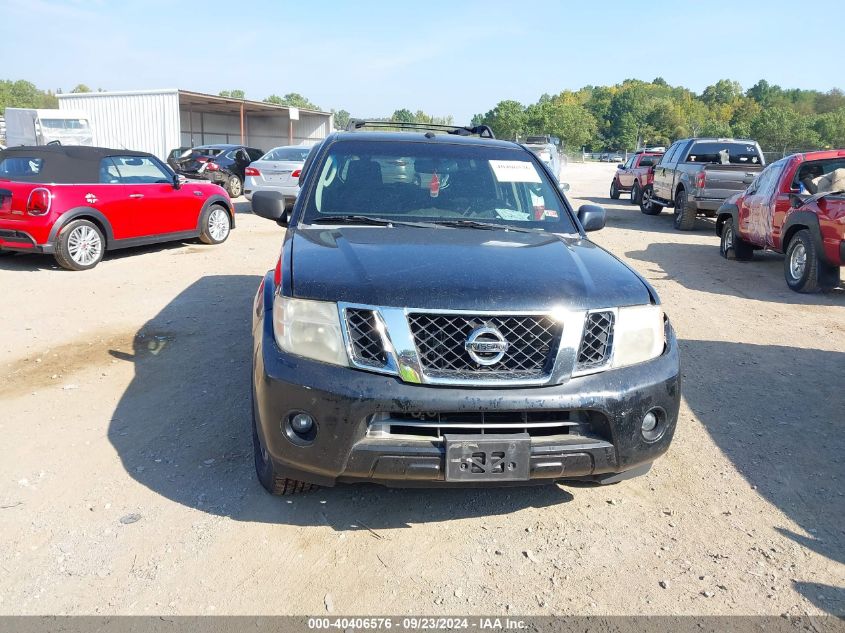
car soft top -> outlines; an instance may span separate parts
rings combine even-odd
[[[153,157],[148,153],[128,150],[83,146],[67,146],[49,145],[47,146],[21,146],[5,149],[0,156],[0,161],[17,158],[22,159],[39,159],[43,162],[37,173],[23,175],[15,174],[14,180],[24,182],[51,183],[61,184],[98,183],[101,160],[112,156]]]

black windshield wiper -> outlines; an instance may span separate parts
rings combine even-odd
[[[360,215],[332,215],[315,218],[310,222],[313,224],[339,224],[362,225],[385,226],[407,226],[425,228],[430,228],[434,225],[430,223],[421,223],[400,221],[383,218]]]
[[[440,220],[433,223],[437,225],[458,228],[469,228],[487,230],[503,230],[528,233],[534,233],[544,229],[537,229],[517,227],[495,223],[481,222],[473,220],[461,219],[453,220]]]

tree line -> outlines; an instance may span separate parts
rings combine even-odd
[[[681,86],[672,86],[660,77],[650,82],[629,79],[612,86],[587,86],[575,91],[565,90],[556,95],[543,94],[536,103],[525,105],[515,100],[502,100],[485,114],[475,114],[472,125],[489,124],[498,138],[519,139],[532,134],[549,134],[561,138],[569,151],[604,151],[631,150],[645,146],[668,146],[674,139],[697,136],[755,138],[767,151],[780,153],[826,147],[845,148],[845,93],[837,88],[824,92],[817,90],[787,89],[761,80],[745,91],[737,81],[721,79],[698,94]],[[45,91],[26,81],[0,80],[0,111],[6,107],[56,108],[60,91]],[[402,108],[377,120],[453,125],[453,116],[432,116],[420,110]],[[318,110],[322,109],[299,93],[293,92],[280,96],[274,94],[262,99],[268,103]],[[336,129],[344,129],[352,115],[345,109],[333,110]],[[219,96],[244,99],[245,91],[237,89],[220,91]],[[79,83],[70,92],[93,92],[88,86]]]
[[[645,146],[666,146],[678,138],[702,136],[750,138],[757,139],[766,151],[781,152],[827,147],[845,147],[845,94],[837,87],[827,92],[815,90],[785,89],[761,79],[745,92],[739,82],[723,79],[707,87],[700,95],[680,86],[672,86],[660,77],[650,82],[630,79],[613,86],[587,86],[576,91],[565,90],[556,95],[543,94],[537,103],[527,105],[511,100],[500,101],[491,111],[473,117],[472,124],[488,124],[499,138],[516,139],[531,134],[551,134],[564,140],[570,151],[632,150]]]

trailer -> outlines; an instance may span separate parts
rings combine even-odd
[[[57,143],[64,145],[79,145],[90,146],[94,145],[90,121],[87,114],[82,111],[67,109],[47,109],[13,108],[5,108],[5,128],[6,146],[11,147],[24,145],[33,146]]]

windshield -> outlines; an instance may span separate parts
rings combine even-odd
[[[759,154],[757,148],[754,144],[738,142],[696,142],[688,153],[687,162],[718,164],[764,164]]]
[[[261,157],[261,160],[270,161],[287,161],[304,162],[311,148],[309,147],[281,147],[271,150]]]
[[[83,119],[40,119],[40,122],[43,128],[54,130],[88,130],[89,126],[88,121]]]
[[[422,222],[464,220],[543,229],[561,233],[577,233],[576,229],[554,186],[528,153],[521,149],[440,143],[359,141],[344,141],[333,144],[318,171],[315,183],[305,204],[303,223],[319,222],[321,217],[354,215]]]

